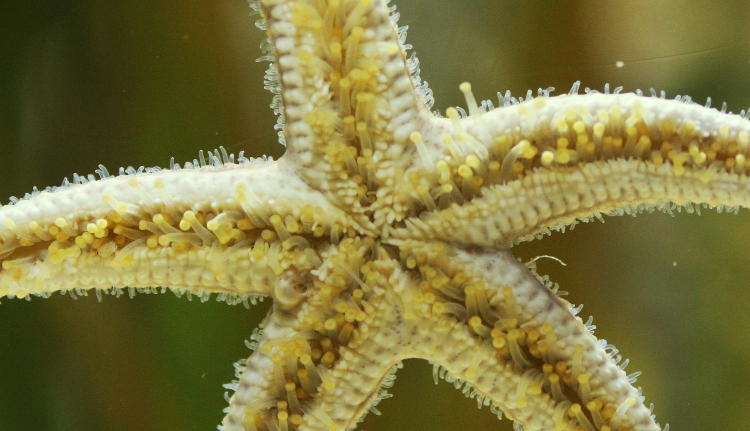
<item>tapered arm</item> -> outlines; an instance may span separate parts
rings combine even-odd
[[[319,264],[315,243],[317,238],[339,238],[352,228],[348,218],[300,180],[282,163],[245,163],[195,169],[170,170],[112,177],[39,193],[34,196],[0,208],[0,296],[23,297],[33,294],[46,296],[54,292],[75,289],[122,287],[142,288],[164,286],[199,294],[215,292],[239,296],[274,293],[278,278],[288,269],[307,269]]]
[[[302,174],[310,184],[326,192],[333,200],[362,214],[377,190],[382,194],[392,187],[399,168],[405,166],[407,158],[402,155],[413,150],[408,137],[432,116],[425,106],[426,90],[418,90],[419,77],[410,73],[403,44],[400,40],[397,27],[384,0],[356,0],[296,1],[262,0],[260,6],[269,38],[270,51],[275,62],[267,75],[276,93],[288,149],[284,157],[293,158],[304,167]],[[389,172],[376,175],[378,167],[389,166]]]
[[[348,239],[321,252],[322,264],[303,278],[306,282],[294,290],[300,303],[280,307],[277,300],[261,334],[254,337],[256,351],[238,369],[238,379],[230,387],[235,390],[222,425],[222,431],[309,430],[352,430],[374,404],[383,397],[383,386],[388,386],[397,365],[407,354],[409,337],[404,332],[402,303],[390,289],[394,284],[415,287],[411,280],[385,252],[368,240]]]
[[[490,404],[529,431],[558,430],[619,430],[656,431],[660,429],[643,403],[643,399],[617,364],[618,359],[604,351],[604,347],[572,312],[568,303],[558,297],[509,252],[478,252],[427,244],[411,246],[405,243],[404,249],[417,263],[422,277],[419,316],[425,319],[417,328],[414,355],[431,360],[440,367],[436,374],[449,380],[465,382],[470,388],[463,391],[485,406]]]
[[[505,247],[598,215],[613,215],[653,209],[670,210],[676,205],[705,204],[711,206],[750,207],[750,192],[748,179],[750,151],[750,120],[693,104],[627,94],[618,95],[590,94],[542,98],[457,120],[465,143],[445,138],[450,145],[442,151],[449,157],[440,163],[438,175],[421,177],[435,198],[397,234],[438,238],[457,243]]]

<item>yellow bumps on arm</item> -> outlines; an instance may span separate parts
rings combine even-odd
[[[0,295],[46,294],[85,286],[93,288],[108,288],[113,285],[140,287],[168,285],[197,292],[222,292],[237,295],[268,292],[262,283],[268,281],[265,269],[234,271],[218,270],[217,263],[247,267],[248,250],[263,251],[264,247],[253,247],[264,228],[272,228],[268,221],[268,192],[255,190],[251,193],[246,184],[263,183],[278,201],[302,204],[298,213],[285,206],[278,206],[283,221],[277,227],[295,235],[312,235],[332,228],[347,230],[349,221],[343,213],[326,202],[320,193],[312,192],[302,181],[273,165],[259,164],[249,168],[207,173],[200,171],[166,171],[138,176],[111,177],[102,182],[91,182],[41,194],[0,209],[0,259],[9,270],[0,272]],[[290,243],[291,250],[283,251],[280,243],[267,249],[274,258],[262,265],[271,264],[277,271],[298,262],[307,267],[316,262],[316,255],[305,238],[299,237]],[[211,275],[194,278],[188,276],[201,261],[215,262]],[[196,198],[210,196],[213,209],[190,209]],[[76,272],[68,274],[62,264],[77,266]]]
[[[0,209],[0,296],[23,297],[87,288],[154,292],[157,286],[233,302],[253,301],[256,295],[272,296],[274,304],[261,332],[252,335],[253,355],[237,365],[238,379],[225,387],[234,391],[221,428],[226,431],[350,430],[384,394],[402,358],[425,357],[439,364],[433,376],[466,383],[464,392],[481,405],[489,404],[530,430],[657,431],[658,425],[615,358],[546,279],[537,276],[506,250],[515,244],[591,218],[655,208],[671,210],[670,202],[749,207],[746,167],[750,149],[750,121],[688,104],[625,94],[577,94],[578,84],[567,96],[547,97],[550,89],[518,99],[502,96],[503,108],[492,109],[489,101],[478,102],[469,83],[459,84],[467,108],[448,108],[443,118],[430,112],[432,96],[417,74],[417,62],[407,56],[395,13],[386,0],[260,0],[257,6],[268,37],[267,87],[273,92],[279,138],[289,148],[277,162],[238,163],[222,149],[167,171],[126,169],[127,174],[39,193]]]
[[[619,214],[667,201],[704,203],[710,205],[747,206],[750,202],[750,196],[742,186],[750,148],[750,131],[742,118],[680,102],[632,95],[590,94],[584,96],[561,96],[548,98],[544,105],[535,105],[534,100],[460,120],[456,111],[449,108],[447,122],[459,124],[469,136],[481,136],[490,158],[477,157],[479,168],[446,148],[451,157],[438,162],[434,176],[436,183],[459,185],[461,195],[440,202],[401,233],[415,237],[436,235],[440,238],[452,241],[507,246],[601,214]],[[460,198],[471,199],[471,203],[458,207],[449,206]],[[726,201],[725,189],[729,183],[734,191],[730,201]],[[682,188],[666,187],[681,177]],[[529,112],[535,115],[522,114],[522,108]]]

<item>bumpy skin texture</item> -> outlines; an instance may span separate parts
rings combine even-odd
[[[0,209],[0,295],[20,298],[74,289],[144,288],[166,287],[205,296],[214,292],[231,303],[269,295],[275,302],[261,332],[254,333],[255,352],[238,366],[238,378],[221,429],[229,431],[352,430],[382,395],[401,359],[424,358],[437,363],[436,375],[468,385],[467,393],[531,430],[651,431],[660,429],[609,346],[599,342],[552,287],[515,259],[509,249],[515,244],[592,217],[689,204],[748,207],[747,159],[750,155],[750,123],[745,118],[690,104],[629,94],[543,95],[486,112],[478,108],[468,85],[463,85],[469,116],[449,108],[445,118],[428,112],[429,93],[412,70],[387,4],[381,0],[264,0],[256,5],[263,17],[274,62],[269,72],[287,153],[278,161],[235,161],[217,152],[208,161],[168,170],[109,177],[42,192]]]

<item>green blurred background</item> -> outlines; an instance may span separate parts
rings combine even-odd
[[[255,63],[261,38],[243,0],[118,2],[75,0],[4,0],[0,29],[0,191],[2,199],[55,183],[74,172],[91,173],[100,162],[114,170],[121,165],[166,165],[170,155],[180,161],[194,158],[198,150],[222,146],[254,155],[282,153],[272,129],[274,119],[267,107],[271,96],[262,89],[263,64]],[[566,267],[544,259],[539,267],[571,293],[570,301],[587,304],[582,315],[594,314],[599,336],[610,340],[634,360],[628,371],[643,370],[639,382],[662,423],[671,422],[673,430],[742,429],[750,424],[750,219],[745,211],[740,216],[708,214],[701,217],[657,214],[578,226],[574,231],[517,247],[521,257],[551,254],[568,263]],[[220,303],[191,302],[168,295],[113,299],[55,297],[48,300],[3,300],[0,306],[0,430],[210,430],[221,420],[223,384],[232,379],[232,362],[248,354],[243,342],[267,311],[267,302],[249,310]],[[471,80],[478,97],[495,99],[495,91],[509,89],[519,96],[528,88],[554,86],[564,93],[575,79],[599,89],[606,81],[629,89],[654,87],[702,101],[708,96],[736,111],[750,104],[750,4],[746,0],[640,1],[403,1],[396,1],[422,64],[422,77],[432,84],[439,109],[463,103],[457,87],[462,80]],[[361,430],[513,429],[444,383],[433,385],[429,364],[410,360],[399,374],[392,398],[378,406],[384,415],[368,417]]]

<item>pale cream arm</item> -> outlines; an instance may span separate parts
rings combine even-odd
[[[118,176],[43,192],[0,209],[0,296],[23,297],[33,294],[45,296],[54,292],[74,289],[140,288],[165,286],[198,294],[215,292],[238,296],[272,293],[278,277],[292,266],[303,269],[317,265],[315,238],[339,237],[352,228],[346,216],[300,180],[284,164],[259,162]]]
[[[618,364],[619,358],[607,352],[606,348],[571,310],[570,304],[558,297],[509,252],[479,252],[450,247],[429,247],[404,243],[405,248],[421,263],[422,282],[416,315],[420,316],[420,324],[414,326],[413,356],[431,360],[437,366],[435,375],[453,382],[457,380],[471,386],[463,391],[482,405],[490,405],[529,431],[564,430],[601,430],[630,429],[638,431],[656,431],[660,430],[639,392]]]
[[[406,221],[406,228],[397,230],[394,236],[438,238],[457,243],[505,247],[598,215],[613,215],[656,209],[669,211],[676,205],[704,204],[714,207],[750,207],[749,169],[750,165],[750,120],[693,104],[629,94],[588,94],[537,99],[455,121],[458,132],[454,138],[446,139],[445,160],[437,161],[439,174],[424,177],[425,187],[432,196],[422,198],[422,212]]]

